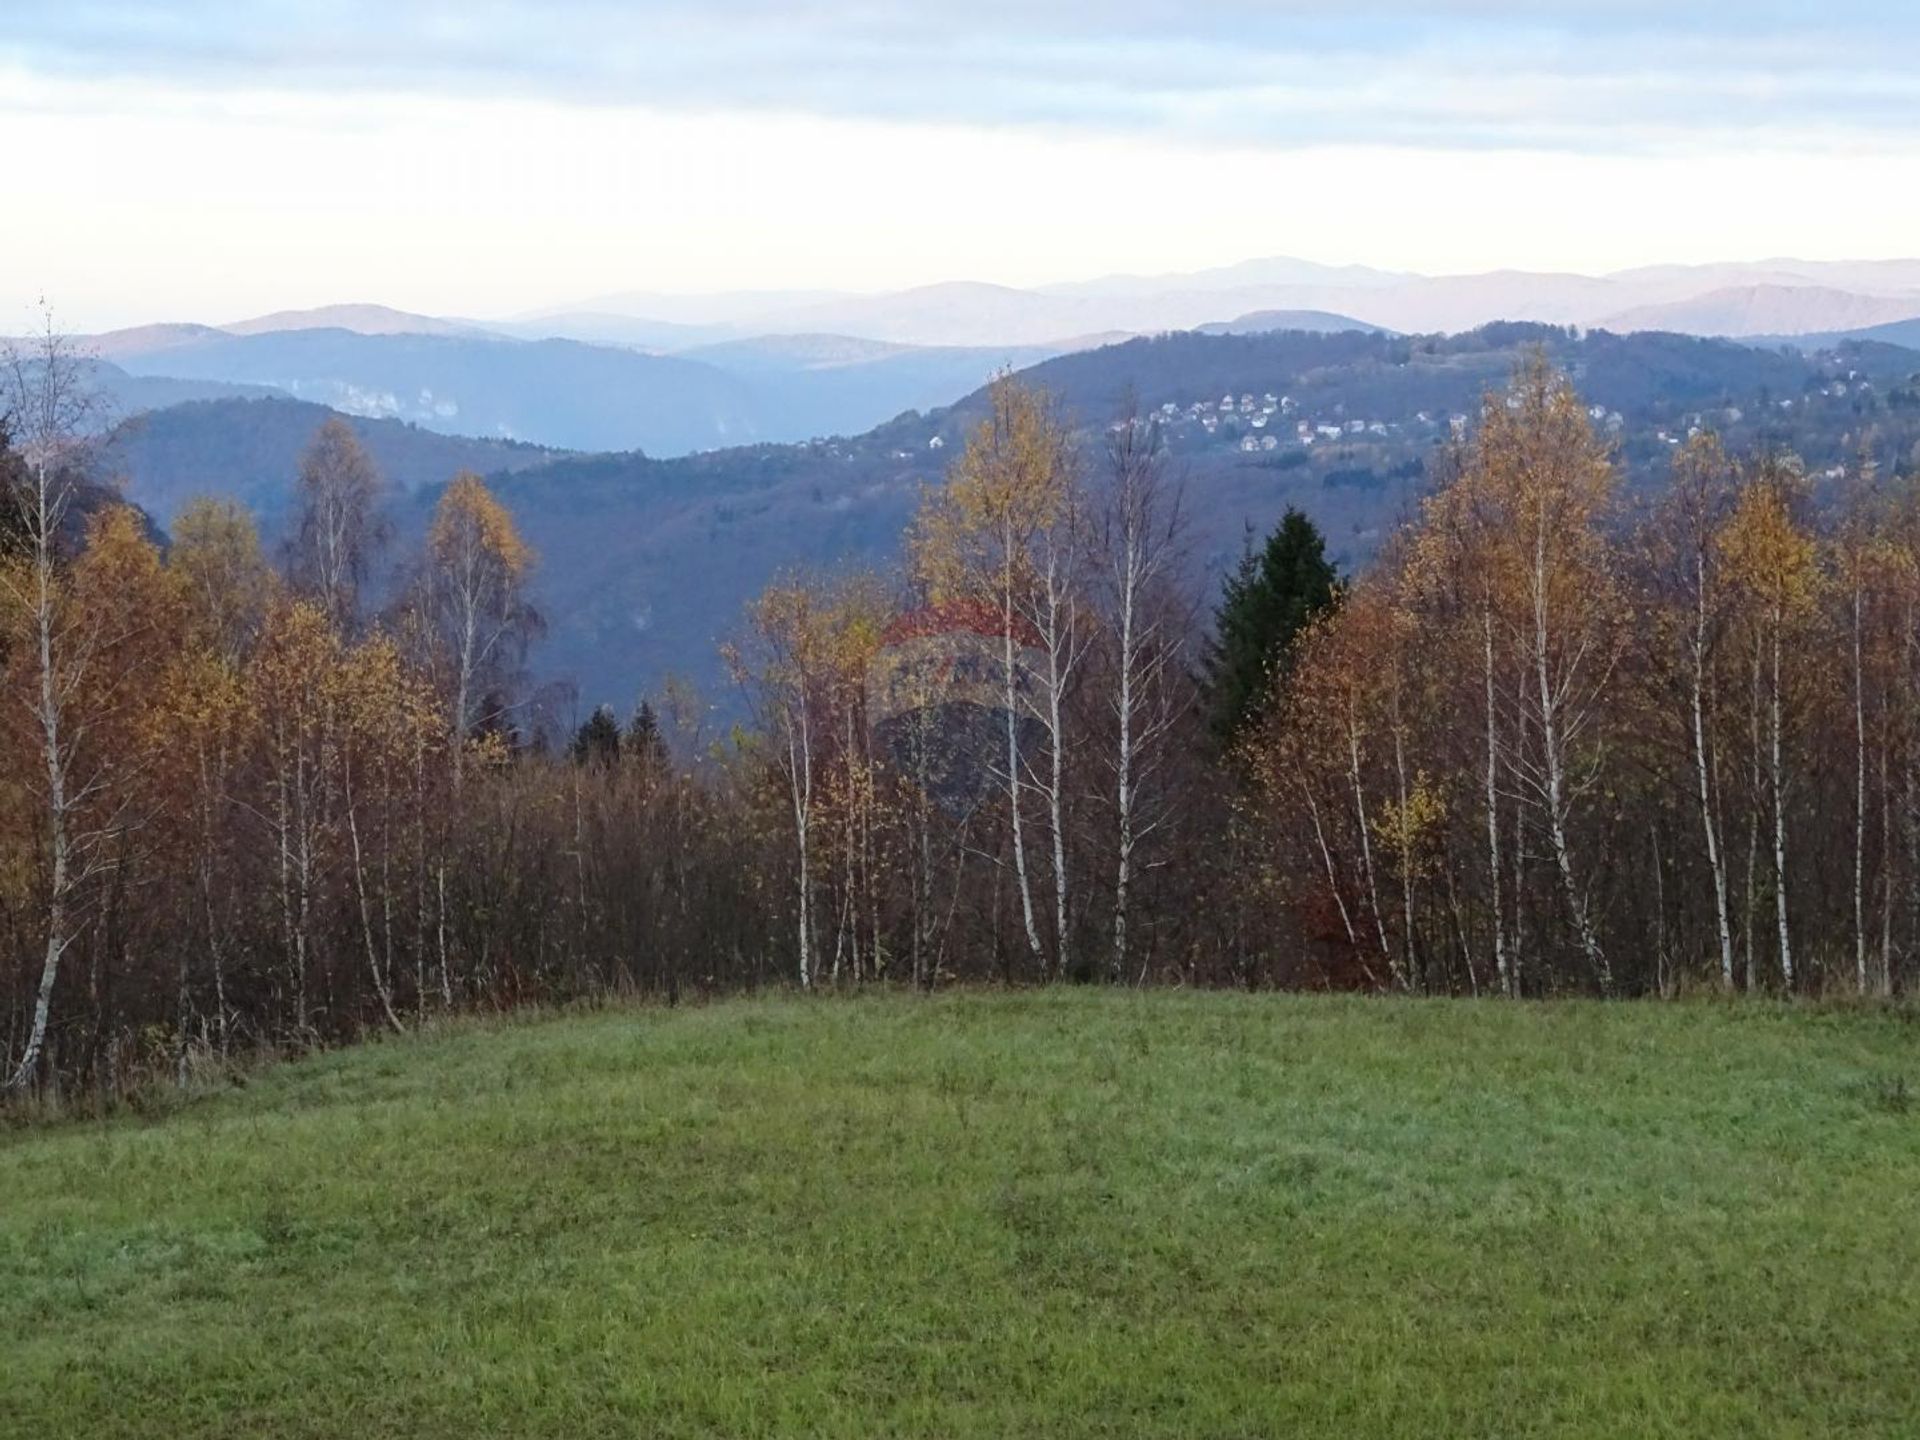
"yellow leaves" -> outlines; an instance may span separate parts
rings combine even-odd
[[[322,678],[333,673],[343,647],[340,636],[321,605],[307,599],[298,599],[278,604],[270,614],[250,670],[250,677],[263,708],[295,711],[305,708],[303,702],[317,696]]]
[[[475,769],[488,772],[502,772],[511,764],[513,756],[505,735],[497,731],[490,731],[465,740],[465,749],[468,765]]]
[[[397,647],[390,637],[377,633],[344,653],[331,679],[330,694],[347,734],[381,757],[397,759],[411,754],[415,745],[440,733],[441,719],[426,684],[404,664]]]
[[[254,635],[277,592],[277,579],[265,560],[252,518],[242,506],[227,500],[203,499],[193,502],[174,523],[167,568],[180,579],[191,634],[200,643],[213,647],[235,664]]]
[[[1417,877],[1426,874],[1428,855],[1444,828],[1448,815],[1448,808],[1441,788],[1422,770],[1415,773],[1404,803],[1394,797],[1381,802],[1374,818],[1374,835],[1381,845],[1395,855],[1405,873]]]
[[[1537,353],[1525,362],[1506,391],[1487,394],[1478,431],[1460,461],[1460,474],[1424,504],[1422,521],[1407,546],[1405,572],[1410,598],[1425,605],[1457,603],[1480,613],[1489,609],[1520,623],[1536,602],[1598,614],[1613,610],[1617,600],[1606,530],[1618,480],[1606,446],[1594,433],[1586,410],[1566,377]]]
[[[270,722],[332,732],[384,757],[400,760],[429,738],[437,739],[446,722],[425,681],[405,662],[394,640],[378,631],[353,647],[346,644],[317,603],[298,599],[275,608],[249,671],[254,702]]]
[[[148,537],[141,515],[130,506],[114,505],[95,513],[89,520],[86,546],[72,570],[69,601],[100,637],[120,641],[142,631],[160,632],[169,638],[182,613],[178,584],[162,567],[159,551]]]
[[[520,582],[532,568],[534,555],[519,534],[507,509],[493,496],[479,476],[464,471],[452,480],[439,502],[428,535],[428,551],[436,563],[451,570],[483,558],[498,566],[507,582]]]
[[[451,482],[438,505],[428,533],[426,563],[415,591],[415,635],[430,662],[438,667],[449,720],[456,738],[466,737],[486,718],[483,699],[495,686],[511,683],[515,666],[539,620],[526,601],[525,585],[534,563],[533,551],[522,541],[508,513],[477,476],[464,472]],[[464,750],[455,748],[456,777]]]
[[[1778,621],[1805,614],[1812,608],[1820,588],[1817,545],[1812,535],[1799,525],[1792,512],[1792,476],[1771,465],[1752,478],[1742,490],[1733,513],[1716,537],[1716,547],[1730,585],[1763,605]]]
[[[792,576],[774,582],[748,605],[748,620],[764,652],[768,675],[790,683],[857,683],[876,650],[890,610],[884,590],[872,576],[856,575],[828,581]],[[737,648],[732,652],[736,665],[742,662]]]
[[[183,741],[186,749],[215,748],[238,741],[253,716],[252,702],[243,676],[219,655],[205,648],[188,647],[175,654],[162,677],[148,713],[153,746],[161,750]]]
[[[1031,544],[1036,536],[1065,519],[1074,500],[1075,476],[1071,436],[1047,395],[1003,374],[989,389],[989,409],[949,471],[946,484],[926,497],[908,540],[913,573],[936,605],[989,593],[998,597],[1008,582],[1024,584],[1032,570]]]

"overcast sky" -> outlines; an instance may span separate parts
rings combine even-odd
[[[0,147],[11,192],[0,250],[8,306],[44,291],[71,323],[93,326],[166,318],[231,319],[266,309],[363,299],[439,313],[500,316],[616,291],[818,287],[869,290],[959,277],[1026,284],[1124,270],[1167,271],[1277,254],[1436,272],[1514,267],[1594,271],[1665,260],[1880,257],[1920,252],[1920,7],[1906,0],[1866,4],[1670,5],[1443,0],[1438,4],[1004,0],[912,5],[866,0],[453,0],[448,1],[9,0],[0,29]]]

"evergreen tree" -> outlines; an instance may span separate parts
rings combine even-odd
[[[610,706],[600,705],[578,731],[569,750],[576,764],[590,764],[598,768],[610,768],[618,762],[622,746],[621,728]]]
[[[625,735],[624,752],[633,762],[650,771],[657,771],[664,767],[667,759],[667,752],[656,714],[649,701],[642,698]]]
[[[1223,749],[1230,747],[1248,722],[1262,710],[1285,663],[1295,637],[1313,616],[1330,608],[1338,598],[1338,574],[1326,555],[1324,538],[1308,516],[1291,506],[1258,552],[1249,545],[1238,568],[1224,581],[1221,601],[1215,612],[1215,634],[1208,651],[1206,685],[1212,731]]]

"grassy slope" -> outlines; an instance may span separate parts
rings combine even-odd
[[[1895,1016],[1706,1006],[1519,1006],[1194,994],[1055,993],[807,1002],[778,999],[555,1020],[368,1047],[287,1067],[167,1118],[0,1137],[0,1435],[546,1436],[699,1435],[1911,1435],[1919,1431],[1920,1119],[1881,1088],[1892,1075],[1920,1079],[1920,1029]]]

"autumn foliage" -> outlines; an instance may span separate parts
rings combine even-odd
[[[1920,491],[1862,454],[1843,476],[1808,477],[1791,455],[1730,456],[1706,433],[1676,448],[1672,483],[1656,496],[1628,496],[1570,381],[1539,362],[1489,397],[1470,437],[1436,463],[1432,493],[1370,570],[1269,628],[1293,638],[1250,674],[1242,624],[1230,646],[1202,643],[1179,497],[1149,421],[1123,415],[1097,455],[1045,398],[1004,379],[944,485],[928,494],[900,576],[782,575],[748,611],[727,649],[737,699],[659,694],[626,725],[604,708],[584,724],[530,692],[538,561],[479,476],[452,479],[413,557],[387,556],[379,477],[345,425],[328,425],[302,468],[290,545],[270,559],[245,512],[211,500],[189,508],[164,546],[133,509],[96,506],[77,545],[51,523],[73,456],[50,445],[0,450],[0,1076],[21,1089],[81,1083],[109,1093],[163,1071],[183,1078],[244,1050],[324,1044],[461,1010],[639,992],[975,979],[1270,984],[1510,996],[1664,994],[1699,988],[1890,993],[1913,983],[1920,941]],[[950,693],[876,699],[875,674],[957,628],[978,672]],[[966,726],[971,768],[929,769],[938,735],[879,731],[882,723]],[[1198,674],[1231,648],[1240,671],[1231,726]],[[1287,543],[1317,558],[1319,537],[1296,515]]]

